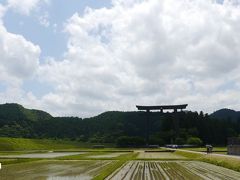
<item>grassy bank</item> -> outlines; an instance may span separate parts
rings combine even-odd
[[[180,151],[177,150],[173,153],[184,157],[185,157],[191,160],[194,160],[202,158],[204,155],[199,153],[192,152]]]
[[[191,148],[182,148],[180,149],[195,151],[202,152],[206,152],[207,148],[206,150],[206,147],[193,147]],[[216,147],[214,146],[212,151],[215,152],[227,152],[227,147]]]
[[[179,155],[181,155],[188,158],[192,160],[195,160],[210,163],[219,166],[234,170],[240,172],[240,158],[228,157],[224,156],[220,156],[212,154],[203,154],[191,152],[179,151],[174,152]]]
[[[41,160],[39,159],[25,159],[21,158],[23,159],[0,159],[0,163],[3,165],[16,164],[20,163],[31,162]]]
[[[213,155],[206,155],[202,157],[198,160],[205,162],[213,164],[219,166],[234,170],[240,172],[240,159],[230,157],[226,157]]]
[[[10,151],[37,150],[59,150],[68,149],[68,150],[72,149],[91,148],[93,144],[89,143],[85,143],[72,141],[60,140],[38,139],[34,139],[16,138],[9,138],[1,137],[0,140],[0,151]]]

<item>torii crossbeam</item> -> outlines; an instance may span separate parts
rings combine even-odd
[[[189,104],[183,104],[181,105],[168,105],[152,106],[144,106],[136,105],[137,109],[140,110],[146,110],[147,112],[153,110],[161,110],[159,111],[163,112],[163,110],[174,110],[174,112],[177,112],[177,110],[181,110],[181,112],[184,108],[185,110],[188,105]]]

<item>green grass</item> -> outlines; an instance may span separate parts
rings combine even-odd
[[[42,140],[36,139],[32,139],[14,138],[0,138],[0,150],[3,151],[10,151],[27,150],[31,150],[54,149],[64,149],[78,147],[76,144],[60,140],[48,140],[44,139]]]
[[[192,160],[198,159],[202,157],[203,156],[205,156],[203,154],[191,152],[179,151],[177,150],[173,153],[179,155],[180,155],[189,159]]]
[[[181,149],[194,151],[205,152],[206,152],[206,147],[197,147],[195,148],[181,148]],[[213,152],[216,151],[227,151],[227,147],[213,147]]]
[[[240,172],[240,159],[230,157],[226,157],[213,155],[204,155],[206,156],[202,156],[199,160],[205,162],[213,164],[219,166],[234,170]]]
[[[7,138],[3,137],[1,138],[0,139],[0,151],[14,151],[33,150],[65,150],[65,149],[69,151],[70,150],[74,150],[84,148],[91,148],[93,144],[87,143],[78,142],[62,140],[58,140],[40,139],[35,139],[15,138]]]
[[[27,159],[22,158],[20,159],[0,159],[0,163],[3,165],[7,165],[12,164],[22,163],[36,161],[41,160],[39,159],[29,159],[25,158]]]

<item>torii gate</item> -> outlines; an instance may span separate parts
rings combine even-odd
[[[161,112],[162,113],[164,113],[164,110],[173,110],[173,112],[175,115],[174,126],[175,124],[175,130],[178,137],[179,131],[179,118],[177,117],[177,113],[180,112],[177,110],[180,110],[181,113],[188,105],[189,104],[183,104],[181,105],[168,105],[152,106],[142,106],[136,105],[136,106],[138,110],[142,110],[146,112],[147,116],[147,120],[146,135],[146,142],[148,146],[149,144],[149,116],[151,111],[155,111],[157,110]]]

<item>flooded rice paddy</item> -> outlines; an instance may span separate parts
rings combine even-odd
[[[137,158],[142,159],[186,159],[186,158],[180,155],[175,154],[171,152],[140,152]]]
[[[99,174],[102,170],[112,163],[115,163],[112,161],[80,161],[72,160],[74,161],[67,160],[69,161],[59,160],[43,160],[41,161],[25,163],[10,165],[3,166],[1,170],[0,169],[0,174],[1,180],[76,180],[74,179],[88,180]]]
[[[217,179],[220,180],[224,179],[229,180],[240,180],[240,173],[221,167],[201,162],[189,161],[149,161],[145,162],[141,161],[131,161],[124,166],[118,171],[114,173],[106,179],[111,180],[116,180],[120,179],[129,180],[174,180],[213,180]]]
[[[0,173],[0,180],[89,180],[110,168],[110,169],[116,165],[117,160],[101,160],[101,158],[113,158],[117,159],[121,156],[120,160],[124,155],[128,155],[130,152],[58,152],[36,153],[4,155],[5,158],[0,160],[3,164]],[[240,180],[240,172],[235,171],[203,162],[193,161],[188,160],[184,157],[170,152],[153,152],[137,151],[138,154],[137,159],[128,161],[121,167],[113,172],[114,169],[109,173],[112,174],[105,179],[109,180],[211,180]],[[76,160],[63,160],[63,158],[57,158],[60,160],[52,159],[51,158],[66,156],[71,156],[76,155],[78,156],[70,157]],[[29,159],[17,159],[20,158],[44,158],[42,159],[33,159],[33,161]],[[16,164],[17,160],[23,161],[27,160],[32,162],[23,162]],[[16,161],[15,164],[7,164],[12,162],[10,161]]]
[[[32,153],[26,154],[10,155],[0,155],[0,159],[1,157],[6,158],[53,158],[66,156],[75,155],[83,154],[86,152],[48,152],[46,153]]]
[[[85,156],[88,158],[113,158],[118,157],[122,155],[129,154],[127,153],[109,153],[101,155],[97,155]]]

